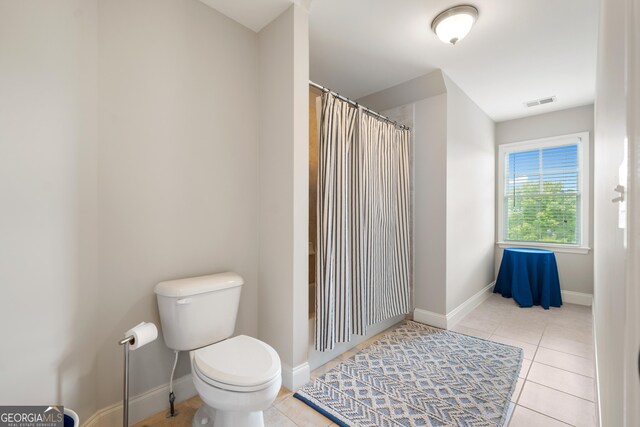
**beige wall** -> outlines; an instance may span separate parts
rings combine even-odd
[[[2,337],[15,351],[3,351],[0,367],[0,400],[4,404],[60,403],[78,411],[82,420],[121,399],[122,354],[117,342],[128,328],[144,320],[160,324],[153,288],[159,281],[229,270],[237,271],[245,280],[235,332],[258,336],[258,311],[266,305],[289,324],[286,331],[277,322],[261,324],[260,332],[281,351],[282,361],[296,367],[306,361],[308,341],[307,301],[308,171],[308,11],[294,5],[260,36],[196,0],[64,0],[49,2],[0,0],[0,137],[1,253],[3,261],[0,276],[7,304],[1,312]],[[160,339],[131,354],[131,395],[136,395],[168,382],[173,355]],[[258,271],[261,265],[268,276],[258,305]],[[183,353],[175,377],[189,373],[189,360]],[[268,230],[287,231],[261,246],[260,237],[268,238]],[[286,264],[269,263],[270,252]],[[261,208],[268,214],[259,222]]]
[[[413,227],[414,231],[414,251],[413,255],[414,275],[414,307],[437,313],[446,313],[446,224],[447,170],[447,94],[441,94],[415,102],[414,145],[414,197],[413,201],[414,207]]]
[[[295,389],[300,378],[306,382],[309,374],[307,362],[308,334],[308,189],[309,145],[308,130],[308,12],[299,6],[293,5],[261,31],[259,37],[260,131],[259,183],[260,189],[259,250],[259,337],[277,349],[283,364],[283,385]],[[294,368],[298,368],[301,376],[294,380]]]
[[[501,122],[496,125],[496,146],[507,143],[550,137],[586,131],[590,133],[590,170],[593,171],[594,155],[594,105],[588,105],[524,118]],[[562,253],[556,251],[561,288],[570,291],[593,294],[593,250],[586,254]],[[593,202],[594,174],[590,173],[590,182],[589,232],[590,238],[584,245],[593,248]],[[503,250],[495,246],[496,273],[501,261]],[[497,216],[496,218],[496,242],[497,238]],[[496,164],[496,178],[497,176],[497,162]],[[496,193],[498,183],[496,181]]]
[[[96,203],[96,1],[66,0],[47,2],[1,0],[0,5],[0,276],[0,287],[3,293],[0,314],[0,336],[3,344],[0,354],[0,402],[4,405],[61,403],[74,409],[85,418],[96,409],[96,369],[95,348],[98,338],[95,334],[93,316],[97,308],[95,223],[97,218]]]
[[[235,333],[257,334],[258,202],[258,38],[256,34],[196,0],[144,0],[140,1],[111,0],[100,2],[99,40],[100,138],[99,167],[99,273],[100,307],[98,313],[98,407],[104,407],[121,399],[122,352],[115,343],[129,327],[143,320],[160,325],[153,287],[159,281],[230,270],[238,272],[245,279]],[[133,353],[131,391],[133,395],[168,382],[173,355],[160,339]],[[176,378],[189,372],[188,356],[183,353]]]
[[[495,181],[495,124],[455,83],[445,76],[447,91],[447,148],[446,161],[447,165],[446,198],[446,313],[450,312],[480,291],[494,280],[494,244],[495,194],[493,189]]]
[[[246,278],[236,332],[257,335],[258,203],[258,35],[195,0],[123,1],[64,1],[50,2],[0,1],[1,116],[0,129],[2,214],[0,252],[4,261],[0,274],[9,307],[2,310],[3,338],[17,350],[3,353],[0,369],[0,400],[4,404],[60,403],[77,410],[84,421],[98,409],[121,400],[122,354],[117,342],[128,328],[143,320],[159,323],[153,288],[158,281],[233,269]],[[131,393],[135,395],[168,382],[173,354],[159,340],[131,354]],[[188,359],[183,355],[176,377],[189,372]]]
[[[412,104],[415,108],[414,137],[414,181],[413,185],[414,269],[414,308],[443,317],[493,281],[494,209],[494,123],[441,70],[434,72],[370,95],[359,100],[365,106],[379,110],[386,110],[402,105]],[[474,212],[474,216],[469,219],[469,212]]]
[[[444,74],[439,70],[367,96],[357,100],[363,105],[376,111],[387,111],[402,106],[413,106],[414,120],[411,127],[414,141],[413,158],[413,307],[444,315],[446,311],[446,195],[447,167],[447,98]]]

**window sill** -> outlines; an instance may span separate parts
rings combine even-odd
[[[530,242],[496,242],[497,246],[501,248],[510,248],[512,247],[516,248],[521,247],[530,247],[546,249],[561,253],[571,253],[587,255],[590,252],[591,248],[587,247],[566,245],[558,244],[544,243]]]

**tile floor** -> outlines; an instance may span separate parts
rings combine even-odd
[[[594,398],[595,394],[592,331],[592,317],[590,307],[566,304],[560,309],[543,310],[539,307],[521,309],[511,300],[493,294],[451,330],[519,347],[524,350],[524,360],[510,408],[510,420],[507,427],[596,426]],[[293,397],[288,390],[282,389],[273,405],[265,413],[265,426],[270,427],[324,427],[337,425]],[[193,415],[201,403],[197,396],[178,405],[179,415],[172,419],[165,418],[165,413],[159,413],[136,424],[132,427],[190,427]],[[314,371],[312,377],[320,375],[376,340],[376,336]]]
[[[566,426],[596,426],[595,391],[595,372],[591,308],[572,304],[565,304],[560,308],[545,310],[540,307],[520,308],[511,300],[494,294],[451,330],[519,347],[524,350],[524,360],[512,401],[512,412],[509,427]]]

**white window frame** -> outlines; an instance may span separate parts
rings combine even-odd
[[[556,252],[563,252],[585,254],[590,252],[589,241],[590,218],[589,214],[590,192],[590,161],[589,154],[590,136],[588,131],[546,138],[523,141],[499,145],[498,154],[498,240],[497,244],[500,248],[511,247],[538,247],[550,249]],[[580,241],[576,244],[562,244],[537,242],[504,241],[504,179],[505,155],[512,152],[522,151],[566,145],[568,139],[578,139],[579,182],[580,194]]]

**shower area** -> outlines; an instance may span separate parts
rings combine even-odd
[[[413,124],[413,115],[401,108],[386,113],[397,121],[367,109],[317,84],[309,82],[309,278],[309,365],[314,369],[401,320],[411,309],[412,278],[411,237],[411,180],[412,138],[409,126]]]
[[[309,233],[308,237],[309,241],[309,264],[308,268],[309,274],[309,318],[312,322],[315,318],[316,284],[315,286],[316,264],[316,252],[315,252],[317,236],[317,185],[318,163],[318,149],[319,129],[318,124],[320,120],[318,114],[321,110],[321,106],[316,105],[321,102],[322,91],[312,86],[309,86]]]

